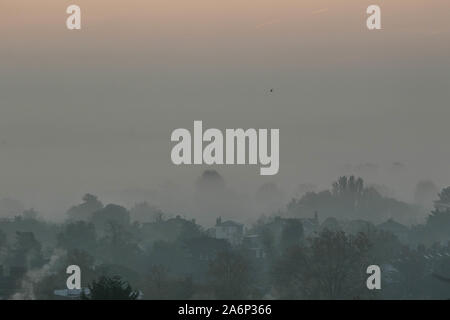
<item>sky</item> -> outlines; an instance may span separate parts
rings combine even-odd
[[[111,1],[2,0],[0,5],[0,197],[16,198],[53,216],[60,214],[87,192],[98,194],[105,202],[126,200],[128,195],[160,194],[170,185],[191,187],[206,166],[175,167],[170,160],[170,133],[177,128],[193,129],[193,120],[201,120],[206,128],[280,128],[280,173],[271,177],[260,177],[259,166],[215,166],[230,186],[246,193],[271,180],[288,191],[303,183],[313,183],[326,189],[339,175],[354,173],[365,177],[368,182],[390,186],[398,198],[410,200],[415,184],[421,179],[431,179],[440,187],[450,185],[450,150],[448,143],[450,104],[450,2],[446,0],[340,0],[273,0]],[[66,8],[72,4],[80,5],[82,12],[82,30],[69,32],[65,27]],[[380,5],[382,12],[382,30],[370,31],[366,28],[366,8],[372,4]]]

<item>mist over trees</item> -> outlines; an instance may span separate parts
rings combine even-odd
[[[294,216],[306,217],[315,211],[320,212],[322,218],[333,217],[344,219],[361,219],[380,223],[386,219],[393,218],[404,223],[409,224],[420,216],[420,211],[412,205],[396,200],[397,199],[382,196],[373,186],[365,187],[363,179],[352,176],[343,176],[333,183],[331,189],[318,192],[308,192],[299,199],[294,199],[287,205],[287,214]]]
[[[433,202],[438,194],[438,189],[434,182],[430,180],[422,180],[417,183],[414,193],[414,202],[419,205],[426,209],[431,209],[433,205]]]
[[[431,203],[432,209],[424,214],[424,207],[400,201],[381,193],[358,176],[343,176],[331,183],[329,189],[321,191],[311,184],[302,185],[297,196],[289,200],[275,183],[267,182],[246,198],[230,189],[217,171],[205,171],[194,185],[194,193],[199,215],[192,212],[192,207],[185,212],[169,212],[148,201],[139,201],[129,206],[113,203],[105,204],[94,194],[85,194],[79,204],[68,208],[63,224],[42,219],[40,213],[34,209],[23,210],[20,214],[0,219],[0,298],[5,299],[368,299],[446,299],[450,297],[450,286],[443,280],[450,276],[450,186],[437,192]],[[373,264],[380,265],[383,276],[383,290],[375,292],[366,289],[366,267]],[[67,265],[77,264],[82,270],[82,292],[73,292],[65,288]],[[416,189],[415,202],[429,203],[435,186],[428,182],[419,182]],[[250,207],[260,213],[251,221],[242,218],[246,216],[245,206],[252,202],[258,204]],[[216,223],[204,224],[195,219],[205,215]]]
[[[76,220],[85,220],[85,221],[90,219],[92,214],[97,211],[103,208],[103,204],[97,199],[97,197],[91,194],[85,194],[82,199],[83,203],[72,207],[68,210],[67,214],[69,219]]]

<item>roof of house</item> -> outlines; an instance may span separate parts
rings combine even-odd
[[[378,228],[383,229],[381,230],[389,231],[394,233],[399,232],[408,232],[409,228],[399,223],[392,219],[390,219],[385,222],[378,225]]]
[[[435,207],[439,208],[443,208],[450,209],[450,204],[449,204],[445,202],[438,201],[434,201],[434,203]]]
[[[230,227],[242,227],[243,225],[233,221],[229,220],[227,221],[221,222],[217,224],[217,226]]]

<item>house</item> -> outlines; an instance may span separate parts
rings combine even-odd
[[[300,222],[302,223],[303,229],[303,234],[306,239],[315,235],[319,229],[319,222],[318,213],[316,210],[314,213],[314,217],[312,218],[300,218]]]
[[[440,201],[434,201],[434,207],[437,212],[445,212],[450,211],[450,204]]]
[[[409,228],[399,223],[392,219],[390,219],[385,222],[379,225],[378,226],[379,229],[385,231],[389,232],[393,234],[402,242],[407,242],[408,240],[409,232]]]
[[[226,240],[213,238],[211,237],[204,236],[195,238],[186,239],[184,244],[186,249],[189,253],[191,258],[201,261],[205,261],[207,262],[211,261],[216,257],[219,252],[226,251],[229,249],[230,245]]]
[[[279,255],[284,250],[292,246],[300,245],[304,239],[304,234],[303,225],[301,219],[295,218],[285,218],[278,216],[276,216],[259,223],[252,228],[243,239],[243,248],[248,251],[251,256],[258,259],[264,258],[267,256]]]
[[[216,225],[211,229],[211,233],[214,238],[219,239],[224,239],[228,241],[231,245],[236,246],[242,243],[243,238],[244,234],[244,228],[242,224],[237,223],[233,221],[224,221],[223,223],[221,217],[216,219]]]
[[[263,246],[261,242],[261,237],[257,234],[249,234],[244,237],[243,242],[243,247],[247,250],[249,251],[251,256],[258,259],[262,259],[266,257],[266,254],[263,248]]]

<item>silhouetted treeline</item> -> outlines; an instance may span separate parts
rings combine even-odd
[[[450,279],[450,186],[436,195],[434,207],[422,224],[407,225],[408,216],[417,216],[417,207],[382,195],[374,187],[366,187],[362,179],[351,176],[339,178],[328,191],[309,192],[287,204],[285,209],[261,217],[249,226],[216,215],[216,224],[210,227],[199,225],[195,219],[171,215],[148,203],[139,203],[129,209],[115,204],[104,205],[95,195],[87,194],[82,198],[82,203],[68,209],[65,223],[58,224],[42,220],[35,210],[26,210],[21,216],[0,219],[0,298],[5,299],[270,299],[444,299],[450,298],[450,284],[442,279]],[[366,286],[366,267],[374,264],[380,266],[382,271],[382,291],[369,291]],[[82,291],[66,290],[66,268],[74,263],[82,269]],[[272,187],[264,190],[265,195],[277,189]]]

